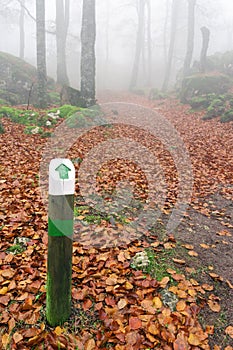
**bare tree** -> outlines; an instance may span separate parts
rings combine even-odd
[[[151,82],[152,64],[152,49],[151,44],[152,46],[151,31],[151,1],[149,0],[147,0],[146,4],[147,6],[147,45],[148,61],[147,80],[147,84],[149,88],[151,86]]]
[[[56,0],[56,33],[57,55],[57,82],[62,85],[69,85],[69,81],[67,72],[66,55],[66,44],[69,22],[70,0],[65,0],[65,6],[63,0]]]
[[[171,72],[172,63],[174,52],[175,43],[177,26],[178,14],[179,5],[179,1],[177,0],[173,0],[172,5],[172,13],[171,24],[170,41],[168,55],[168,59],[166,67],[165,76],[162,88],[163,92],[167,90]]]
[[[19,57],[22,59],[24,59],[25,43],[25,35],[24,28],[25,10],[25,0],[21,0],[20,7],[20,15],[19,22],[20,40],[20,50]]]
[[[137,79],[139,70],[140,60],[144,43],[144,37],[145,17],[145,0],[140,0],[139,2],[138,15],[138,28],[137,33],[136,44],[135,55],[134,60],[129,89],[131,90],[135,87],[137,83]]]
[[[36,0],[36,24],[37,58],[37,88],[38,106],[41,108],[45,108],[47,105],[47,81],[46,62],[46,58],[45,23],[45,0]]]
[[[207,53],[209,45],[210,33],[209,29],[206,27],[202,27],[201,29],[203,42],[202,44],[202,48],[200,58],[200,72],[205,73],[206,69],[206,61]]]
[[[183,75],[184,77],[188,75],[189,73],[192,60],[194,45],[195,22],[195,12],[196,0],[188,0],[188,30],[187,43],[187,47],[186,56],[184,62]]]
[[[81,96],[84,101],[86,107],[93,105],[96,101],[95,94],[95,85],[96,65],[95,50],[96,30],[95,7],[95,0],[84,0],[83,3],[82,26],[81,33]]]

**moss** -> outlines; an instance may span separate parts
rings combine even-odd
[[[231,79],[227,76],[223,74],[200,74],[187,77],[183,80],[182,85],[180,96],[182,102],[186,103],[190,101],[193,97],[197,96],[201,96],[201,95],[214,93],[220,95],[226,93],[233,84]]]
[[[212,101],[210,105],[207,109],[207,113],[203,118],[203,120],[213,119],[213,118],[221,116],[225,111],[226,109],[226,103],[223,98],[217,98]]]
[[[221,123],[225,123],[228,122],[233,121],[233,109],[231,109],[227,111],[221,116],[220,121]]]
[[[60,110],[59,116],[62,118],[68,118],[74,114],[76,112],[80,110],[80,108],[75,106],[69,105],[64,105],[60,107],[59,108],[59,112]],[[57,113],[58,109],[56,108],[54,108],[48,111],[50,113]]]
[[[0,99],[5,102],[2,104],[7,105],[15,105],[19,103],[20,101],[20,100],[17,94],[13,93],[9,91],[4,90],[0,90]]]
[[[60,95],[59,93],[54,91],[50,91],[48,94],[48,99],[49,103],[59,105],[60,103]]]
[[[0,121],[0,134],[6,133],[5,132],[5,131],[2,123]]]

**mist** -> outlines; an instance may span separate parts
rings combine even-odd
[[[123,90],[129,87],[135,53],[138,23],[139,1],[133,0],[96,0],[96,78],[97,90],[114,89]],[[208,51],[208,56],[218,52],[229,51],[233,49],[233,3],[229,0],[221,0],[210,1],[198,0],[196,4],[194,47],[192,62],[199,60],[202,43],[200,27],[205,26],[210,29],[210,39]],[[162,1],[153,0],[150,5],[151,37],[151,74],[150,81],[151,87],[161,88],[165,74],[166,58],[169,46],[170,37],[172,0]],[[66,49],[67,67],[70,85],[76,88],[80,88],[80,63],[81,45],[80,36],[82,16],[82,0],[70,0],[70,16]],[[1,31],[0,50],[19,57],[20,44],[19,33],[20,0],[3,0],[0,13],[1,19],[0,27]],[[179,0],[179,8],[177,16],[177,27],[169,85],[171,89],[176,81],[178,72],[182,68],[186,52],[187,30],[188,26],[187,19],[187,0]],[[48,75],[56,80],[56,25],[55,21],[56,9],[56,2],[46,0],[46,55]],[[27,10],[25,14],[25,46],[24,59],[36,67],[36,25],[32,17],[36,17],[35,2],[25,0],[25,6]],[[145,38],[143,53],[138,70],[137,89],[147,87],[146,74],[147,49],[148,43]],[[147,20],[149,13],[145,13]],[[146,24],[144,30],[147,31]]]

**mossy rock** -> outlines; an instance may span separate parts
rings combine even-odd
[[[23,60],[19,58],[4,52],[0,52],[0,98],[5,100],[13,105],[18,104],[27,104],[30,92],[31,92],[30,99],[29,103],[35,104],[37,103],[36,88],[37,75],[37,71],[35,67]],[[47,80],[47,86],[48,90],[55,90],[55,84],[54,80],[48,77]]]
[[[213,93],[219,95],[227,93],[229,89],[233,86],[233,81],[227,76],[223,74],[198,74],[184,78],[180,94],[181,101],[184,103],[188,103],[194,97]]]

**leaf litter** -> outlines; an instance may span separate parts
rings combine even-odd
[[[138,232],[130,225],[137,213],[137,207],[132,212],[126,211],[123,218],[100,217],[99,222],[86,225],[85,221],[87,212],[79,213],[79,231],[80,243],[74,242],[72,288],[72,315],[66,323],[53,329],[46,324],[45,315],[47,229],[47,215],[40,196],[38,177],[42,149],[46,141],[38,135],[26,135],[22,138],[24,127],[3,119],[6,134],[2,134],[0,151],[1,159],[0,173],[1,203],[1,238],[0,249],[1,271],[0,276],[1,348],[6,349],[105,349],[110,348],[118,350],[129,349],[210,349],[209,337],[216,331],[214,324],[203,327],[199,317],[201,309],[208,308],[218,315],[221,311],[221,297],[216,294],[214,283],[201,283],[192,277],[197,270],[192,266],[193,259],[198,260],[200,255],[190,243],[181,248],[178,242],[172,237],[160,237],[160,232],[149,231],[142,228]],[[228,185],[232,183],[232,135],[225,125],[212,121],[203,128],[203,122],[197,118],[188,116],[186,108],[167,101],[160,109],[175,125],[179,130],[184,130],[182,134],[191,155],[195,173],[194,190],[191,206],[207,217],[211,215],[212,209],[210,204],[203,201],[204,196],[211,194],[219,187],[225,197],[232,200],[232,190]],[[111,194],[117,182],[126,179],[134,182],[134,196],[139,202],[147,199],[147,188],[142,171],[131,163],[115,159],[114,167],[109,168],[109,164],[103,165],[98,181],[98,190],[108,198]],[[159,154],[163,163],[169,190],[164,212],[165,219],[170,212],[177,198],[176,174],[173,163],[161,147]],[[136,256],[145,256],[146,248],[153,252],[153,258],[159,262],[165,251],[169,253],[167,266],[162,276],[156,276],[153,264],[150,271],[140,266],[132,266]],[[95,144],[104,140],[104,130],[92,130],[72,149],[71,158],[82,157]],[[129,135],[148,145],[148,140],[143,139],[141,132],[117,126],[113,131],[116,136]],[[216,213],[215,207],[215,214],[222,218],[225,227],[217,233],[219,237],[230,238],[232,234],[230,223],[225,221],[223,212]],[[26,237],[23,250],[14,255],[9,251],[17,237]],[[223,332],[228,338],[222,347],[226,350],[231,350],[232,326],[227,324]],[[210,280],[222,283],[224,278],[210,271]],[[131,96],[121,96],[129,101],[148,103]],[[205,242],[199,247],[204,251],[214,249]],[[104,247],[104,243],[110,236],[112,240],[112,247]],[[178,250],[182,249],[182,255],[171,255]],[[228,289],[232,289],[232,281],[227,280]],[[214,344],[215,349],[222,348],[221,344]],[[150,146],[157,148],[152,139]]]

